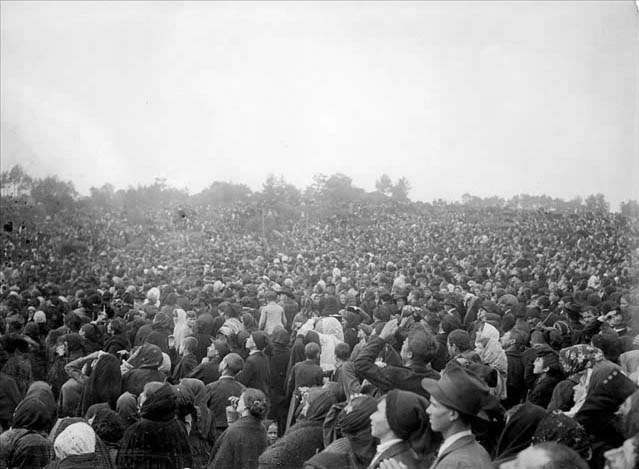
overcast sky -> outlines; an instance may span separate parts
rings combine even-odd
[[[458,200],[463,193],[509,197],[518,193],[545,194],[568,198],[602,191],[612,203],[639,197],[639,21],[635,2],[542,2],[241,2],[13,2],[1,2],[1,164],[3,171],[19,161],[32,176],[55,174],[72,181],[81,193],[110,181],[118,188],[151,183],[157,176],[194,194],[215,180],[242,182],[258,190],[270,172],[302,188],[309,185],[314,173],[346,173],[357,186],[372,190],[381,173],[409,179],[412,199],[431,201],[436,198]]]

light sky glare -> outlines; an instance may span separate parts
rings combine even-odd
[[[20,163],[33,176],[56,174],[87,195],[89,187],[111,182],[117,188],[152,183],[155,177],[165,177],[170,184],[196,193],[216,180],[240,182],[259,190],[268,174],[279,175],[303,189],[316,173],[345,173],[358,186],[370,191],[381,174],[409,179],[412,200],[459,199],[463,193],[509,197],[520,192],[569,198],[602,192],[615,207],[621,200],[639,199],[639,28],[637,5],[633,1],[463,2],[79,2],[5,2],[0,3],[1,169]]]

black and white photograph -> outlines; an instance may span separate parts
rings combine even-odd
[[[409,0],[346,1],[0,0],[0,469],[639,469],[639,0]]]

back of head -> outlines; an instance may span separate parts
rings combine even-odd
[[[449,334],[447,339],[449,344],[456,346],[460,353],[472,349],[470,336],[466,330],[458,329],[453,331]]]
[[[70,425],[59,434],[55,440],[54,445],[54,449],[57,459],[62,460],[70,456],[81,455],[94,453],[96,449],[96,436],[94,430],[87,423],[79,422]]]
[[[198,345],[198,341],[195,337],[189,336],[184,339],[183,343],[183,347],[185,352],[194,353],[196,352]]]
[[[235,353],[230,353],[225,356],[223,360],[226,364],[226,370],[233,376],[240,372],[243,368],[244,361],[241,356]]]
[[[339,342],[335,347],[334,351],[336,358],[341,360],[344,361],[348,360],[350,356],[350,349],[349,345],[343,342]]]
[[[253,388],[246,388],[241,397],[243,399],[245,407],[249,412],[249,414],[262,421],[267,416],[269,409],[269,403],[265,394],[260,390]]]
[[[315,360],[319,359],[320,355],[320,346],[313,342],[309,342],[311,343],[306,344],[304,350],[306,359]]]
[[[577,452],[570,448],[561,444],[553,442],[547,442],[532,446],[519,453],[516,461],[526,463],[521,466],[530,469],[589,469],[588,465],[580,456]]]
[[[408,348],[412,354],[412,360],[419,363],[430,363],[432,359],[437,355],[438,345],[436,338],[421,324],[415,324],[410,330],[406,339]]]

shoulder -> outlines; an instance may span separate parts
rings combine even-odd
[[[493,465],[490,457],[486,450],[474,439],[455,449],[441,459],[435,467],[436,469],[453,468],[468,468],[493,469]]]

